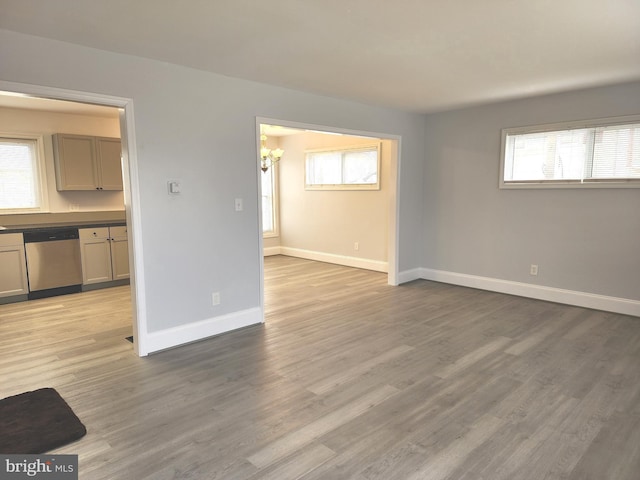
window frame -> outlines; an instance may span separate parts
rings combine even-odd
[[[624,116],[601,118],[518,127],[505,128],[501,130],[499,189],[523,189],[584,188],[640,188],[640,178],[598,179],[600,178],[574,179],[524,180],[505,180],[506,155],[507,137],[518,135],[603,127],[640,123],[640,115]]]
[[[49,203],[46,172],[46,161],[44,145],[44,134],[28,133],[4,132],[0,131],[0,139],[5,140],[21,140],[34,141],[35,145],[34,152],[36,157],[35,162],[35,172],[36,178],[35,185],[39,198],[39,206],[31,208],[17,208],[9,209],[0,207],[0,216],[7,215],[37,213],[49,213]]]
[[[341,147],[330,147],[318,149],[309,149],[304,151],[304,184],[305,190],[312,191],[324,191],[339,190],[343,191],[348,190],[354,191],[365,190],[380,190],[381,174],[381,141],[374,141],[357,145],[353,145]],[[307,155],[314,153],[336,152],[363,151],[366,150],[375,150],[377,155],[376,164],[377,174],[376,183],[366,184],[348,184],[344,183],[338,184],[307,184],[307,168],[308,162]]]
[[[264,216],[262,213],[262,226],[263,230],[262,232],[263,238],[274,238],[279,236],[279,201],[278,190],[279,186],[278,163],[280,162],[272,163],[269,168],[271,177],[272,188],[271,203],[273,223],[273,230],[264,231]],[[261,189],[261,198],[260,207],[263,208],[265,196],[262,187]],[[259,171],[260,175],[264,175],[268,172]]]

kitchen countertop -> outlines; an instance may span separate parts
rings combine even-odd
[[[53,223],[32,225],[20,225],[16,226],[6,225],[4,229],[0,229],[0,234],[13,233],[20,233],[47,230],[58,228],[96,228],[114,226],[126,226],[126,222],[123,220],[113,220],[111,221],[101,221],[97,222],[93,221]]]

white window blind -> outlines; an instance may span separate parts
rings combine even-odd
[[[306,185],[307,189],[379,189],[379,170],[380,166],[379,143],[351,148],[310,151],[306,152],[305,169]]]
[[[38,140],[31,138],[13,138],[1,137],[0,142],[0,212],[7,213],[29,211],[41,211],[43,194],[42,196],[39,174]]]
[[[537,185],[577,185],[604,186],[615,184],[626,186],[640,186],[640,118],[633,118],[637,121],[607,124],[607,120],[599,120],[573,125],[564,123],[562,129],[535,127],[524,129],[508,129],[503,131],[503,142],[501,184],[502,187]]]
[[[593,163],[591,171],[592,178],[640,178],[640,123],[630,125],[602,127],[596,128],[594,134],[594,144]]]

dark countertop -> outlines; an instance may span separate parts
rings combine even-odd
[[[81,222],[74,222],[54,223],[31,225],[19,225],[15,226],[5,225],[6,229],[0,230],[0,234],[32,232],[41,231],[59,228],[96,228],[114,226],[126,226],[126,222],[123,220],[115,220],[111,221],[107,221],[93,222],[89,221]]]

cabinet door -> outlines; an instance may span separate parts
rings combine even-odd
[[[99,186],[104,190],[123,190],[123,184],[121,160],[121,140],[112,138],[96,137],[96,148],[98,164],[99,180]]]
[[[112,281],[110,244],[108,228],[104,227],[103,228],[87,229],[79,229],[80,237],[83,279],[83,285]]]
[[[22,242],[22,235],[19,234],[20,240],[20,244],[9,245],[5,245],[9,242],[0,242],[0,297],[4,297],[18,295],[23,295],[28,293],[26,263],[24,245]]]
[[[122,226],[118,227],[110,227],[111,247],[111,254],[112,276],[114,280],[126,279],[130,277],[128,249],[127,227]]]
[[[98,188],[98,172],[96,166],[96,158],[95,137],[64,134],[57,134],[53,136],[54,156],[56,175],[57,190],[61,191],[68,190],[94,190]]]

